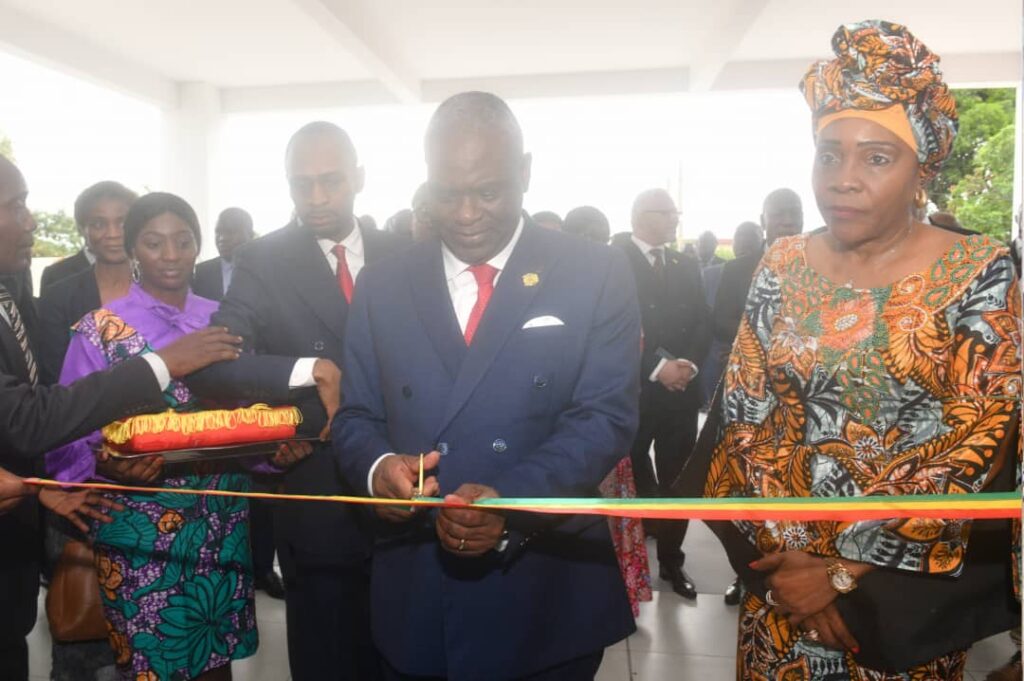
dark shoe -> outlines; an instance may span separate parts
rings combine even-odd
[[[734,606],[739,604],[742,593],[742,587],[738,578],[726,588],[724,595],[724,601],[726,605]]]
[[[689,600],[696,600],[697,594],[695,587],[692,581],[682,568],[681,566],[662,565],[660,568],[660,578],[671,583],[673,591],[682,597]]]
[[[274,569],[261,576],[256,577],[254,581],[255,589],[264,591],[269,597],[277,599],[284,599],[285,595],[285,588],[281,577]]]

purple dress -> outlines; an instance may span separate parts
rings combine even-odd
[[[244,499],[166,494],[108,494],[109,498],[125,506],[124,511],[111,513],[113,523],[95,525],[93,535],[99,578],[110,640],[122,679],[191,679],[206,671],[254,654],[258,646],[248,526],[248,502]],[[134,283],[128,295],[84,316],[75,326],[61,374],[61,384],[68,384],[88,374],[164,346],[189,333],[206,327],[217,303],[189,293],[184,311],[160,302]],[[161,486],[246,491],[250,488],[250,476],[214,463],[165,465]],[[47,470],[57,480],[82,481],[96,477],[93,446],[101,440],[98,431],[46,455]],[[194,399],[184,383],[173,379],[164,394],[168,407],[184,412],[194,408]]]

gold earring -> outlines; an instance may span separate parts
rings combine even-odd
[[[928,195],[926,191],[923,187],[919,187],[915,194],[914,203],[916,208],[920,210],[925,208],[927,204],[928,200]]]

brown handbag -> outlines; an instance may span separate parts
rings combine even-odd
[[[106,639],[108,633],[103,611],[99,582],[93,550],[86,542],[68,538],[55,568],[46,598],[46,609],[51,635],[55,641],[70,642]]]

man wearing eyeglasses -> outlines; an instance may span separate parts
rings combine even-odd
[[[643,335],[641,362],[640,426],[630,454],[639,497],[671,496],[670,487],[682,468],[696,440],[700,392],[696,377],[699,370],[697,363],[705,356],[711,337],[710,313],[705,300],[700,265],[695,258],[678,253],[668,246],[675,243],[680,214],[671,196],[663,189],[651,189],[640,194],[634,202],[632,213],[632,234],[619,234],[612,242],[627,254],[635,277],[641,311]],[[685,557],[682,546],[688,521],[660,521],[656,529],[660,576],[671,583],[674,591],[686,599],[696,599],[696,587],[683,568]],[[653,467],[649,454],[653,443],[656,463]]]

